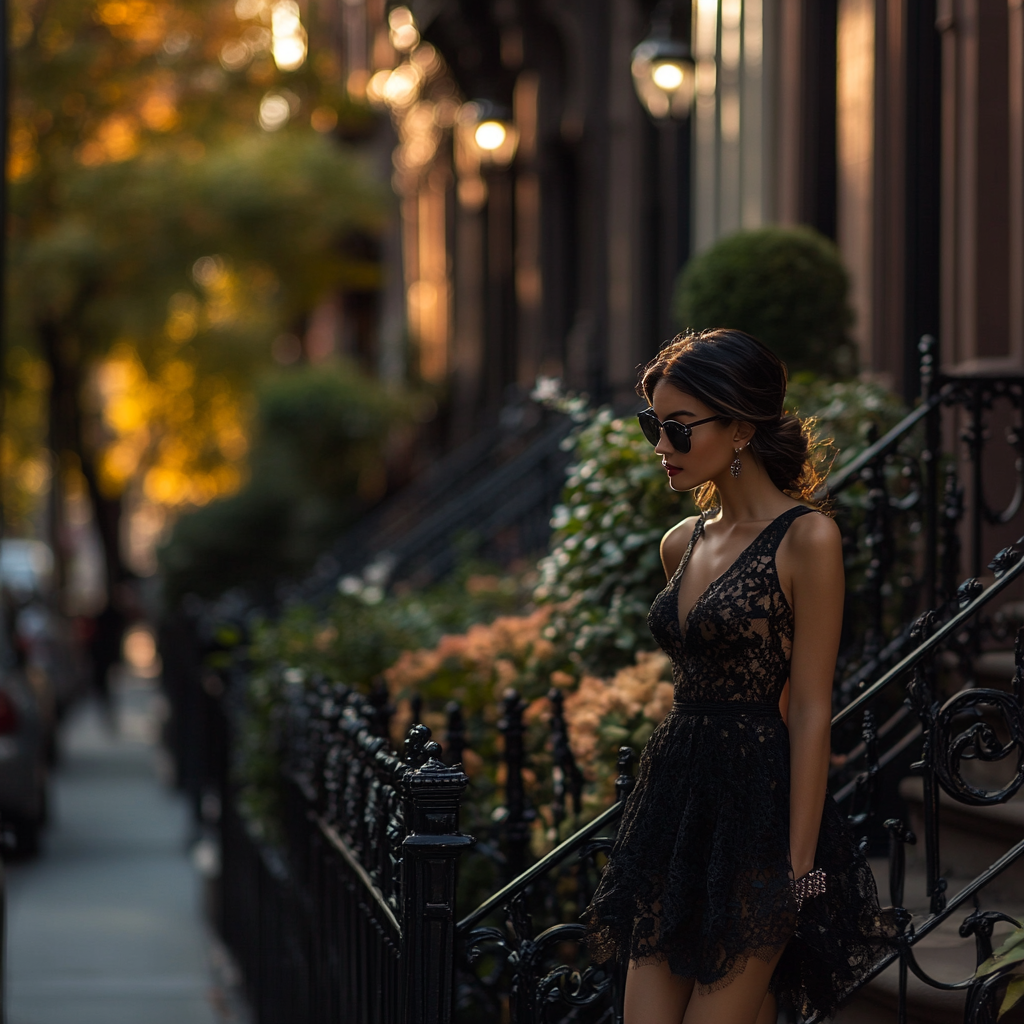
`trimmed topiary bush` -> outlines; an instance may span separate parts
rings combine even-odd
[[[848,332],[854,317],[848,301],[849,277],[834,243],[807,227],[769,227],[731,235],[689,262],[677,281],[673,306],[674,318],[681,329],[732,328],[744,330],[761,340],[785,361],[791,373],[807,370],[829,377],[846,377],[856,372],[856,351]]]

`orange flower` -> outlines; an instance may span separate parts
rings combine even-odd
[[[565,696],[565,713],[571,748],[586,777],[592,781],[599,776],[600,762],[608,753],[601,738],[601,728],[606,722],[625,728],[632,733],[646,722],[656,726],[665,716],[672,704],[673,686],[665,678],[669,668],[668,658],[660,652],[638,652],[636,663],[622,669],[610,679],[584,675],[575,691]]]

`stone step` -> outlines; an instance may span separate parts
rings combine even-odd
[[[1000,689],[1009,689],[1015,673],[1015,658],[1013,650],[995,650],[983,652],[975,660],[974,665],[976,685]]]
[[[979,807],[960,803],[940,789],[939,802],[939,869],[943,877],[974,878],[1024,838],[1024,792],[1019,793],[1005,804]],[[910,825],[918,839],[917,845],[907,848],[908,870],[924,870],[924,825],[923,780],[915,775],[902,780],[899,785],[899,795],[907,804]],[[1004,872],[989,888],[990,899],[1019,899],[1024,892],[1024,857]],[[999,785],[1002,780],[977,778],[970,780],[976,785]]]
[[[973,937],[964,940],[958,933],[960,923],[972,912],[973,904],[960,909],[938,928],[914,945],[916,961],[930,977],[945,983],[959,982],[972,976],[976,968],[976,946]],[[898,964],[894,964],[857,994],[835,1019],[835,1024],[889,1024],[897,1019],[898,993]],[[908,971],[907,1006],[907,1024],[961,1024],[963,1019],[965,992],[934,989]],[[929,916],[924,870],[914,865],[907,870],[904,903],[918,925]],[[983,910],[999,910],[1024,922],[1024,889],[1017,889],[1015,897],[1007,901],[985,889],[980,893],[979,900]],[[872,858],[871,863],[882,903],[888,903],[888,861],[884,858]],[[1023,1024],[1024,1006],[1019,1006],[1002,1018],[1000,1024]],[[952,875],[948,877],[950,895],[958,891],[973,878]],[[998,945],[1012,929],[1012,925],[1001,923],[994,929],[994,945]]]
[[[1004,804],[980,807],[960,803],[940,790],[939,837],[940,873],[947,880],[947,894],[954,895],[1024,837],[1024,793],[1019,793]],[[965,906],[913,947],[918,964],[933,978],[950,984],[971,977],[976,967],[975,940],[960,938],[958,928],[974,907]],[[898,793],[907,806],[908,823],[919,839],[915,846],[908,846],[904,903],[918,925],[930,915],[925,894],[923,780],[917,775],[901,780]],[[898,1004],[898,964],[894,964],[865,987],[835,1018],[835,1024],[895,1024]],[[907,1024],[962,1024],[965,992],[934,989],[909,973],[907,995]],[[1002,911],[1024,923],[1024,857],[978,894],[982,909]],[[987,651],[975,660],[976,685],[1009,691],[1015,670],[1014,651]],[[1016,767],[1014,755],[1001,762],[962,761],[961,769],[968,782],[981,788],[994,789],[1006,784]],[[889,903],[888,862],[883,858],[871,860],[882,904]],[[1002,1017],[1000,1024],[1023,1024],[1024,1004]],[[993,942],[997,946],[1013,927],[1007,923],[997,926]],[[1024,621],[1024,601],[1014,615],[1015,620]]]

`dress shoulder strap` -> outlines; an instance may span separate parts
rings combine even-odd
[[[698,517],[698,521],[694,525],[688,545],[672,577],[680,577],[685,570],[695,544],[703,530],[706,517],[706,512],[701,512]]]
[[[803,515],[816,512],[814,509],[802,505],[793,507],[780,515],[766,528],[762,536],[773,557],[792,523]]]

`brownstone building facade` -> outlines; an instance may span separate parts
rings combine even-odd
[[[916,340],[926,332],[940,335],[944,366],[963,368],[1024,366],[1024,11],[1021,0],[680,0],[670,5],[672,34],[690,45],[695,64],[695,94],[689,119],[653,120],[636,97],[630,71],[632,49],[651,31],[652,0],[411,0],[401,7],[381,0],[340,0],[337,29],[350,89],[389,111],[393,125],[393,183],[400,202],[378,359],[385,376],[413,371],[447,389],[454,429],[494,417],[511,394],[529,388],[538,374],[551,374],[602,399],[628,401],[638,367],[674,329],[669,312],[672,284],[685,259],[733,231],[768,223],[808,223],[837,240],[851,275],[862,370],[910,396],[916,393]],[[473,134],[484,120],[503,125],[502,145],[485,150]]]

